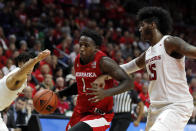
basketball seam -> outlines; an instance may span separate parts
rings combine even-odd
[[[53,96],[53,92],[52,91],[52,95],[45,105],[44,104],[40,111],[41,113],[42,111],[48,103],[49,103]]]
[[[49,91],[50,93],[49,89],[47,92],[43,94],[38,97],[35,103],[35,107],[37,106],[38,102],[42,96],[48,93]],[[35,109],[36,109],[37,108],[35,108]]]

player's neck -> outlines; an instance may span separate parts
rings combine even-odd
[[[153,46],[157,44],[162,38],[164,36],[159,32],[161,31],[155,30],[153,33],[153,37],[151,41],[150,42],[151,46]]]
[[[85,65],[89,63],[94,60],[95,55],[97,51],[95,51],[92,55],[87,58],[83,59],[80,60],[82,65]]]

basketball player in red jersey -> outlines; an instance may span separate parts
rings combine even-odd
[[[79,41],[80,47],[80,54],[76,57],[74,65],[77,84],[78,85],[74,84],[66,89],[58,92],[57,95],[60,97],[66,96],[74,94],[78,94],[77,103],[75,109],[74,107],[74,112],[65,130],[74,131],[104,131],[108,128],[113,117],[113,113],[112,109],[113,105],[113,97],[111,96],[106,97],[98,102],[94,101],[93,103],[90,99],[95,96],[89,94],[93,91],[87,90],[91,88],[91,83],[98,77],[103,74],[109,74],[121,83],[113,90],[118,90],[119,93],[125,91],[130,90],[132,86],[131,81],[128,75],[118,66],[116,62],[110,58],[105,55],[105,54],[96,48],[102,44],[102,38],[97,33],[88,29],[82,31]],[[113,87],[112,84],[113,84],[112,80],[107,81],[103,88],[107,90],[109,88]],[[113,95],[115,94],[110,94]]]

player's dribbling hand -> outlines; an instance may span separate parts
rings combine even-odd
[[[45,58],[50,55],[51,51],[50,53],[50,50],[47,49],[43,51],[38,54],[37,59],[39,61],[43,60]]]

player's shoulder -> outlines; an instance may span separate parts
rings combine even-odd
[[[173,51],[175,50],[175,52],[177,48],[178,49],[181,45],[180,38],[176,36],[168,36],[164,41],[164,45],[166,50],[169,54]]]
[[[75,58],[74,63],[77,63],[80,58],[80,54],[78,54]]]
[[[95,55],[95,60],[98,61],[102,61],[103,59],[104,58],[108,56],[103,52],[99,50],[98,50]]]
[[[180,37],[168,35],[164,40],[164,43],[167,44],[175,44],[177,39]]]
[[[97,50],[96,56],[107,56],[105,53],[100,50]]]

